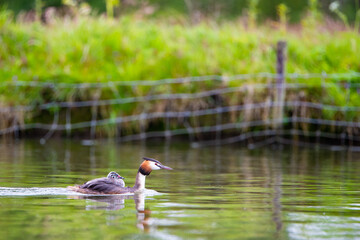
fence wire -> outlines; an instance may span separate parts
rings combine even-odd
[[[116,137],[120,142],[140,140],[159,137],[168,139],[175,136],[183,135],[189,139],[193,147],[207,146],[240,142],[246,142],[249,147],[256,147],[277,142],[283,144],[294,142],[303,145],[316,143],[323,147],[328,143],[332,146],[348,147],[354,151],[360,151],[360,94],[360,73],[343,74],[285,74],[285,82],[280,86],[276,81],[280,76],[276,74],[265,73],[230,76],[211,76],[191,77],[150,81],[116,81],[96,83],[61,83],[30,81],[16,81],[2,82],[0,86],[16,90],[17,94],[25,94],[30,91],[51,93],[49,99],[28,104],[19,104],[12,106],[0,105],[0,135],[25,136],[34,132],[43,134],[40,142],[44,143],[56,133],[70,137],[79,134],[92,139],[106,135]],[[285,89],[285,99],[276,98],[278,89]]]

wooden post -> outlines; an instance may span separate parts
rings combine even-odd
[[[276,94],[275,99],[276,105],[274,109],[274,113],[273,117],[274,121],[274,128],[278,129],[282,127],[283,123],[283,114],[285,95],[285,69],[286,55],[286,51],[287,43],[284,41],[279,41],[277,44],[277,63],[276,68],[277,72],[276,85]]]

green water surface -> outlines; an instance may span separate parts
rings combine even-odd
[[[1,142],[0,147],[0,239],[353,239],[360,238],[360,156],[356,153],[274,146],[251,150],[236,145],[207,148],[191,148],[188,143],[155,141],[129,144],[120,144],[113,142],[100,142],[88,147],[86,142],[53,140],[42,146],[37,140],[24,140],[16,142]],[[124,177],[127,185],[133,185],[142,156],[155,158],[174,169],[173,171],[153,171],[146,181],[146,187],[157,194],[135,196],[87,196],[64,194],[66,186],[80,184],[91,179],[104,176],[111,170],[117,171]],[[7,188],[16,189],[16,194],[5,193]],[[55,188],[51,193],[38,194],[43,190]]]

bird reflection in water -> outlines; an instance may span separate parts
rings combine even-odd
[[[146,232],[149,232],[151,224],[150,225],[151,217],[150,219],[151,214],[151,210],[149,209],[145,209],[145,200],[144,193],[139,193],[134,195],[135,206],[137,211],[136,215],[137,217],[137,224],[136,226],[140,229]]]
[[[76,199],[81,199],[90,200],[91,204],[86,204],[86,210],[112,210],[110,211],[119,210],[125,208],[125,199],[134,199],[135,207],[137,211],[136,215],[137,219],[137,227],[145,232],[149,232],[151,219],[150,217],[151,213],[151,209],[145,209],[145,196],[144,192],[139,192],[141,193],[136,193],[132,195],[105,195],[107,196],[101,195],[102,196],[83,195],[71,196],[71,198]],[[100,204],[104,202],[106,204]],[[93,204],[94,202],[97,204]]]

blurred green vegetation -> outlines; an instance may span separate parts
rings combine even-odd
[[[7,20],[0,16],[0,23],[2,27],[0,31],[1,43],[0,55],[1,63],[0,75],[3,81],[10,81],[15,78],[24,81],[34,80],[56,82],[87,82],[158,79],[202,75],[230,75],[246,73],[275,72],[275,45],[278,40],[286,40],[288,44],[287,72],[306,73],[340,73],[360,70],[358,54],[360,39],[358,33],[350,30],[335,32],[331,29],[316,28],[286,27],[282,21],[275,27],[259,26],[255,29],[248,29],[239,22],[227,22],[219,24],[212,22],[195,25],[181,24],[170,25],[162,20],[144,20],[129,16],[114,20],[104,18],[80,17],[71,22],[56,20],[50,25],[44,25],[38,22],[24,24]],[[7,15],[6,11],[0,15]]]
[[[145,6],[151,6],[156,10],[152,13],[156,16],[166,14],[171,14],[175,12],[181,14],[190,15],[194,13],[199,13],[203,16],[214,18],[223,18],[232,19],[241,16],[247,12],[248,6],[253,4],[248,2],[257,2],[258,15],[260,20],[277,19],[277,6],[284,3],[290,10],[288,19],[292,22],[299,22],[314,1],[294,0],[229,0],[225,1],[209,0],[173,0],[169,1],[165,0],[0,0],[0,5],[6,6],[16,13],[23,11],[35,10],[40,1],[43,9],[50,7],[60,7],[70,3],[79,4],[88,3],[94,12],[101,13],[107,12],[106,7],[113,4],[115,8],[115,13],[117,16],[127,14],[137,10]],[[359,7],[358,0],[344,0],[340,1],[330,0],[316,0],[319,10],[326,14],[330,14],[329,6],[332,2],[336,2],[340,3],[340,9],[351,22],[355,21],[356,11]]]
[[[249,1],[249,12],[243,19],[218,21],[209,19],[202,19],[196,24],[183,14],[149,17],[143,12],[135,12],[115,18],[94,15],[82,9],[83,5],[70,6],[72,14],[68,16],[50,15],[44,23],[38,18],[29,22],[24,18],[14,18],[14,12],[4,9],[0,11],[0,93],[0,102],[4,106],[28,105],[33,106],[54,101],[77,101],[139,96],[158,93],[196,92],[213,88],[218,83],[208,83],[191,86],[156,87],[156,90],[145,86],[134,89],[127,87],[109,88],[102,91],[100,95],[96,89],[74,89],[12,86],[6,82],[23,81],[66,83],[74,83],[143,80],[155,80],[169,78],[209,75],[230,75],[265,72],[275,72],[276,60],[276,42],[281,39],[288,42],[286,69],[288,73],[347,73],[360,72],[360,39],[357,30],[341,21],[328,21],[320,11],[316,0],[311,0],[304,16],[298,24],[288,24],[291,8],[283,3],[277,6],[278,20],[262,24],[257,23],[259,16],[257,6],[261,6],[261,1]],[[360,102],[356,89],[345,96],[342,88],[336,84],[325,92],[312,89],[302,91],[303,100],[341,106],[358,106]],[[3,120],[3,127],[12,124],[14,116],[21,123],[52,121],[54,111],[64,111],[56,108],[47,111],[0,116]],[[140,104],[111,105],[98,111],[98,119],[111,118],[143,112],[144,107]],[[324,111],[325,118],[341,120],[358,120],[358,114],[344,114],[333,111]],[[92,109],[84,109],[73,112],[72,120],[90,120]],[[232,96],[224,99],[224,105],[233,105],[244,104],[244,97]],[[253,103],[264,99],[264,92],[249,97]],[[319,88],[321,83],[318,79],[307,79],[307,83]],[[241,85],[245,81],[222,83],[221,87]],[[165,111],[167,103],[162,103],[160,107],[147,107],[151,110]],[[111,135],[115,130],[106,128],[105,135]],[[342,80],[358,82],[360,78],[356,77]],[[232,121],[240,121],[244,117],[232,116]],[[184,106],[192,105],[191,101],[178,104]],[[253,79],[252,82],[259,81],[268,81],[265,79]],[[313,113],[306,113],[306,117],[311,117]],[[210,100],[205,107],[213,105]],[[120,4],[113,0],[112,5]],[[128,124],[129,130],[134,127]],[[251,120],[252,116],[245,119]]]

